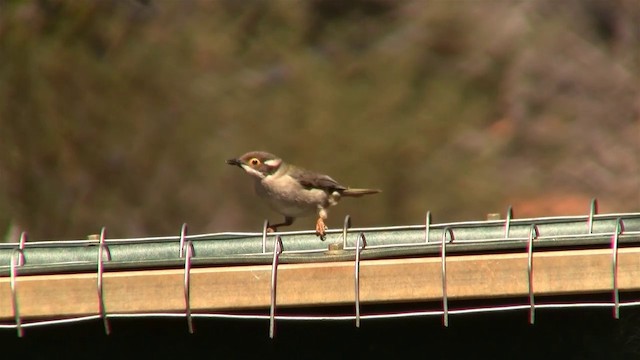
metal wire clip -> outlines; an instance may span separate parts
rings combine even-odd
[[[110,262],[111,258],[110,250],[105,242],[106,228],[102,227],[101,231],[98,245],[97,266],[97,291],[99,310],[100,316],[103,321],[105,332],[108,336],[111,333],[110,324],[107,316],[104,298],[103,287],[103,276],[104,270],[103,253],[107,252],[106,253],[107,259]]]
[[[453,242],[454,240],[454,233],[450,227],[446,227],[443,231],[441,246],[441,253],[442,275],[442,291],[443,313],[443,325],[448,328],[448,319],[449,315],[448,306],[447,287],[446,266],[446,246],[447,242]],[[447,241],[447,235],[449,235],[450,240]]]
[[[620,313],[619,315],[620,302],[619,295],[618,272],[618,251],[619,237],[624,230],[624,225],[621,218],[617,218],[615,231],[612,237],[612,269],[613,291],[613,301],[614,299],[613,315],[615,319],[619,319]]]
[[[366,246],[366,239],[365,234],[361,232],[358,239],[356,246],[355,259],[354,280],[355,292],[355,315],[356,327],[360,328],[360,257],[362,251]]]
[[[263,224],[262,233],[262,253],[265,254],[266,252],[266,242],[269,225],[269,221],[266,219],[265,219]]]
[[[533,281],[533,241],[539,237],[539,231],[537,225],[532,224],[530,228],[528,240],[527,244],[528,264],[527,268],[528,280],[528,291],[530,308],[529,315],[529,323],[533,325],[535,321],[535,307]]]
[[[346,249],[347,247],[347,239],[348,231],[352,224],[350,215],[347,214],[345,217],[343,224],[343,249]]]
[[[593,234],[594,217],[598,212],[598,203],[596,198],[591,199],[590,207],[590,211],[588,219],[588,225],[587,223],[588,229],[588,234]]]
[[[24,332],[20,315],[17,291],[17,283],[18,269],[16,268],[23,266],[25,263],[24,249],[27,238],[26,232],[22,232],[20,236],[19,247],[12,251],[10,269],[10,285],[12,296],[12,305],[16,326],[17,333],[18,337],[24,337]]]
[[[185,316],[187,320],[188,330],[193,335],[194,331],[193,321],[190,303],[190,280],[191,260],[194,255],[194,247],[191,239],[186,239],[187,227],[186,223],[181,227],[180,242],[180,258],[185,257],[184,272],[184,287],[185,309]]]
[[[271,276],[271,292],[270,315],[269,335],[272,340],[275,335],[275,314],[276,302],[277,270],[279,261],[279,257],[283,250],[283,246],[282,243],[281,238],[279,235],[274,238],[274,246],[272,267]]]
[[[432,221],[432,216],[431,211],[427,211],[426,215],[425,216],[425,241],[423,242],[428,243],[429,241],[429,234]]]
[[[513,217],[513,210],[512,206],[509,206],[507,210],[507,213],[505,221],[504,232],[504,237],[505,239],[509,239],[510,231],[511,221]]]

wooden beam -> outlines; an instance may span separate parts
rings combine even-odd
[[[362,303],[419,302],[442,299],[441,261],[439,257],[422,258],[367,260],[360,263],[360,298]],[[481,299],[501,297],[526,297],[528,293],[527,272],[527,255],[523,253],[453,256],[447,258],[447,285],[449,299]],[[270,302],[270,266],[244,266],[194,268],[191,272],[191,311],[216,311],[267,308]],[[536,295],[552,295],[607,292],[612,290],[612,258],[611,249],[543,252],[534,253],[533,268],[534,290]],[[106,312],[114,313],[183,312],[185,307],[183,269],[104,272],[103,284]],[[20,313],[23,318],[54,318],[98,314],[98,301],[96,285],[96,274],[75,274],[18,276],[17,291]],[[327,263],[281,264],[278,268],[278,283],[277,306],[311,306],[352,304],[354,300],[354,262],[329,262]],[[621,248],[618,257],[618,279],[620,291],[640,290],[640,248]],[[0,319],[11,321],[13,315],[9,277],[2,277],[0,281]]]

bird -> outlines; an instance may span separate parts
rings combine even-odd
[[[342,197],[357,197],[380,193],[380,189],[353,188],[345,187],[329,176],[301,168],[285,162],[279,157],[271,153],[263,151],[250,151],[237,158],[226,160],[227,164],[240,167],[255,180],[255,191],[258,196],[266,200],[272,209],[284,216],[284,221],[280,223],[266,226],[269,232],[276,232],[278,227],[292,225],[296,218],[316,214],[317,218],[315,229],[316,235],[324,241],[327,228],[324,222],[328,217],[328,208],[337,204]]]

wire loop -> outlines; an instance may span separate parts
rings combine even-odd
[[[505,239],[509,239],[510,231],[511,221],[513,217],[513,209],[511,205],[510,205],[507,210],[507,213],[505,221],[504,232],[504,237]]]
[[[428,243],[429,241],[429,234],[432,220],[432,216],[431,211],[427,211],[425,217],[425,241],[423,242]]]
[[[366,246],[366,238],[363,232],[361,232],[358,239],[356,246],[355,259],[354,280],[355,292],[355,315],[356,327],[360,328],[360,257],[362,251]]]
[[[283,246],[282,243],[281,238],[279,235],[274,238],[274,245],[272,266],[271,277],[271,288],[270,319],[269,335],[272,340],[275,335],[275,319],[276,297],[277,275],[277,270],[279,261],[279,257],[283,250]]]
[[[22,326],[22,321],[20,315],[17,288],[18,267],[24,266],[25,262],[24,249],[27,238],[27,232],[22,232],[20,236],[19,245],[17,248],[12,251],[10,262],[10,285],[12,297],[12,306],[16,327],[18,337],[24,337],[24,330]]]
[[[588,234],[593,234],[594,216],[599,213],[598,212],[598,203],[596,198],[592,198],[591,200],[590,207],[590,211],[588,219]]]
[[[188,329],[189,333],[193,334],[194,332],[193,320],[192,315],[190,303],[190,280],[191,260],[195,253],[193,243],[191,239],[187,239],[184,245],[185,260],[184,267],[184,287],[185,309],[185,316],[187,320]]]
[[[618,273],[618,251],[619,237],[624,230],[624,225],[621,218],[617,218],[615,231],[612,237],[612,263],[613,297],[614,304],[613,309],[613,315],[615,319],[619,319],[619,313],[620,303],[619,296]]]
[[[180,234],[179,253],[179,257],[182,258],[184,257],[184,253],[186,236],[188,229],[187,223],[183,223]]]
[[[266,219],[265,219],[263,224],[262,233],[262,253],[265,254],[266,254],[266,244],[268,229],[269,225],[269,221]]]
[[[105,305],[103,289],[103,277],[104,269],[103,254],[107,253],[106,254],[107,260],[110,261],[111,257],[110,251],[105,241],[106,232],[106,228],[102,227],[100,234],[99,242],[98,247],[97,270],[97,289],[99,312],[101,319],[102,317],[105,332],[108,336],[111,332],[110,324],[108,318]]]
[[[529,322],[532,326],[535,321],[535,301],[534,297],[533,276],[533,241],[539,237],[539,231],[537,225],[532,224],[530,228],[528,240],[527,244],[528,264],[527,270],[528,274],[528,290],[530,310],[529,311]]]
[[[446,267],[446,246],[447,242],[453,242],[454,240],[454,233],[450,227],[444,227],[443,234],[441,244],[441,253],[442,275],[442,291],[443,313],[443,325],[448,328],[448,318],[449,314],[448,307],[447,286]],[[449,235],[450,240],[447,241],[447,235]]]
[[[352,224],[350,215],[347,214],[345,217],[343,224],[343,249],[346,249],[347,247],[347,239],[348,231]]]

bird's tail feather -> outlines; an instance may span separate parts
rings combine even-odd
[[[379,193],[382,191],[378,189],[364,189],[352,188],[348,188],[343,191],[342,191],[341,195],[344,196],[359,197],[364,195],[375,194]]]

